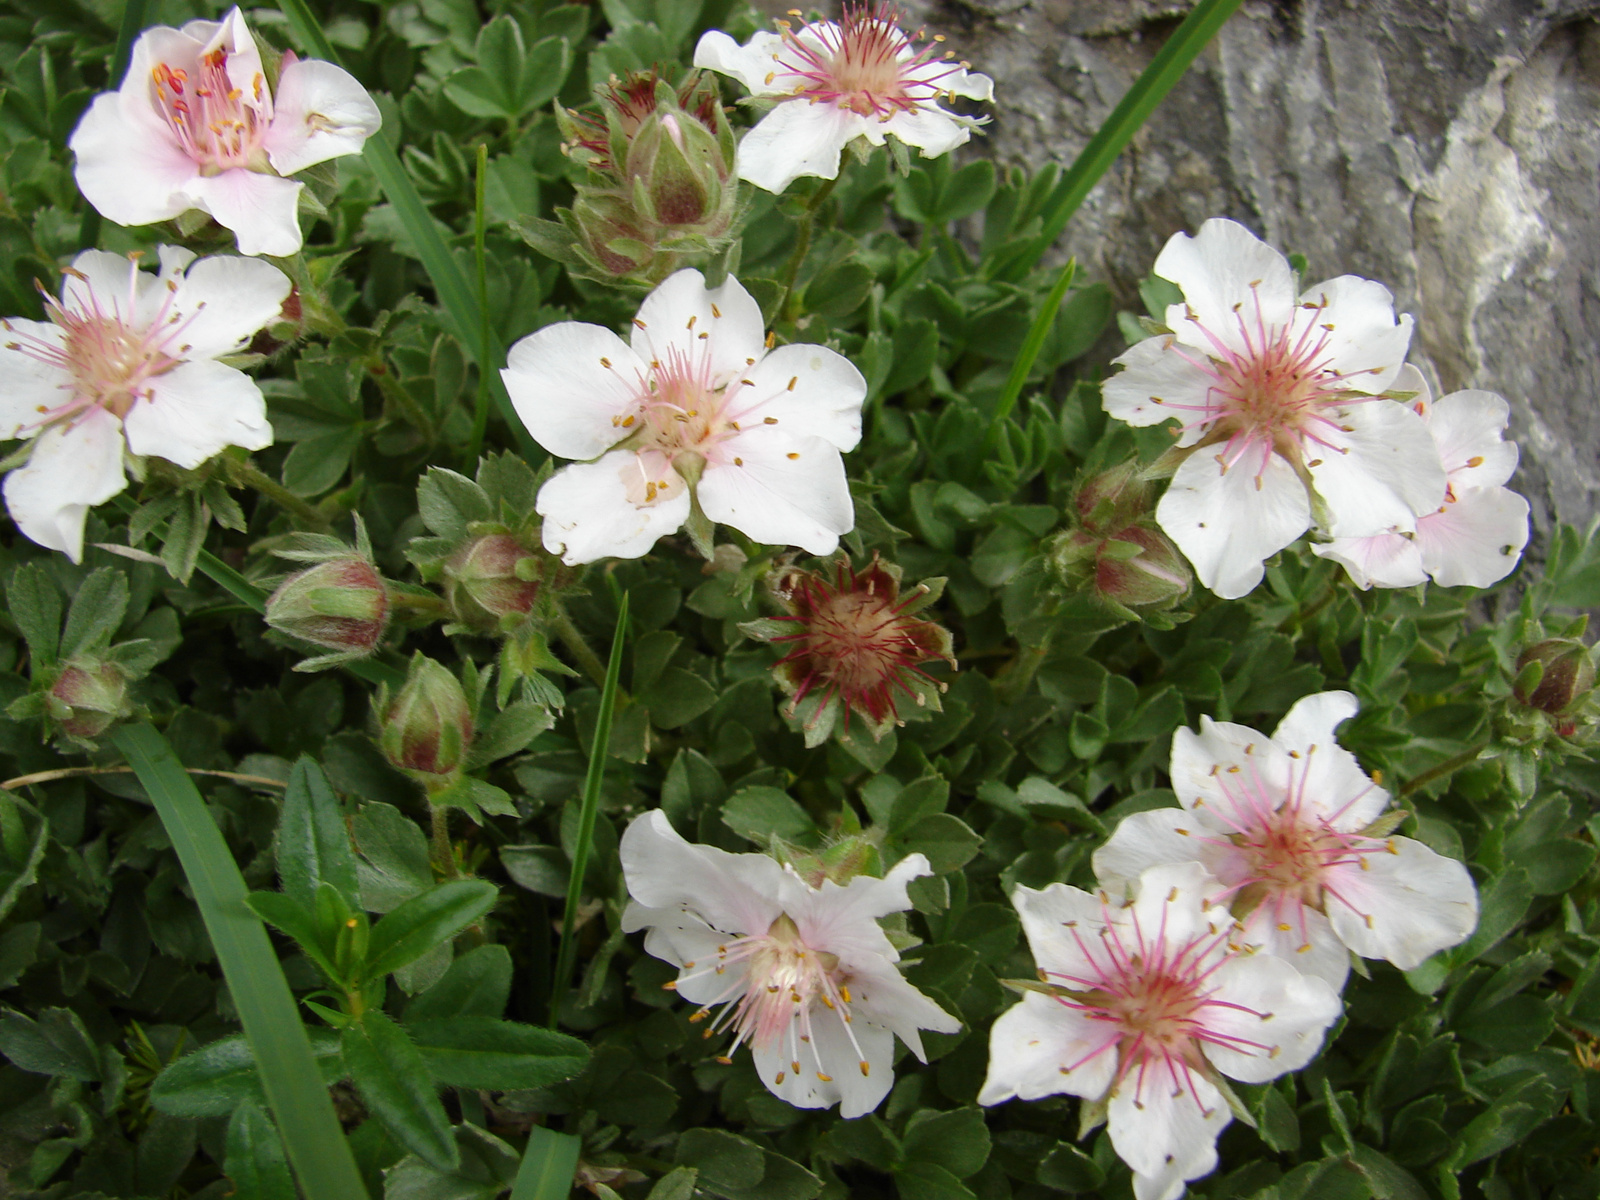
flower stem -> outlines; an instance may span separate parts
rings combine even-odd
[[[798,315],[793,309],[794,287],[799,271],[810,248],[816,216],[821,207],[831,195],[838,182],[838,176],[828,180],[814,192],[807,203],[799,225],[795,248],[785,268],[782,298],[777,308],[778,319],[792,320]]]
[[[395,376],[393,370],[381,358],[375,357],[366,363],[368,373],[376,383],[386,400],[397,408],[404,416],[423,436],[430,447],[436,442],[436,433],[432,420],[419,403]]]
[[[1405,796],[1440,778],[1446,777],[1476,761],[1489,744],[1485,741],[1449,758],[1409,780],[1398,789],[1398,795]]]
[[[237,485],[249,487],[294,516],[303,523],[318,529],[326,529],[330,524],[329,518],[318,508],[296,495],[248,461],[229,460],[228,469]]]
[[[477,148],[475,180],[474,253],[477,297],[480,311],[478,370],[478,382],[470,441],[463,459],[465,471],[471,472],[476,465],[482,448],[487,423],[489,403],[489,373],[493,359],[490,331],[490,310],[488,304],[486,279],[485,226],[485,180],[487,168],[487,145],[480,142]]]
[[[561,604],[557,601],[553,606],[552,625],[557,636],[586,675],[597,685],[603,685],[606,677],[606,668],[588,644]]]
[[[433,856],[439,870],[449,879],[454,879],[459,877],[453,848],[449,838],[448,827],[448,811],[446,807],[433,805],[430,796],[430,806]]]

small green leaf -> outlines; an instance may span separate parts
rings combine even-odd
[[[482,917],[494,906],[499,893],[493,884],[478,880],[458,880],[445,883],[407,901],[380,919],[371,929],[364,972],[367,980],[377,979],[413,961]]]
[[[484,1016],[455,1015],[405,1023],[406,1027],[437,1083],[461,1087],[498,1090],[543,1088],[581,1073],[588,1059],[588,1048],[581,1042],[564,1034]]]
[[[933,1163],[960,1179],[968,1178],[982,1168],[989,1156],[991,1140],[982,1112],[975,1108],[963,1108],[943,1113],[924,1109],[911,1119],[902,1140],[902,1161],[910,1163]]]
[[[344,1031],[341,1044],[344,1060],[366,1105],[397,1141],[431,1166],[442,1171],[454,1171],[461,1160],[448,1120],[423,1056],[400,1026],[380,1011],[370,1010]]]
[[[321,768],[309,757],[302,757],[293,767],[284,796],[276,842],[279,875],[285,894],[305,905],[313,905],[319,885],[326,881],[353,907],[359,903],[359,886],[355,858],[339,804]]]
[[[21,1070],[39,1074],[91,1082],[101,1079],[101,1067],[95,1044],[76,1013],[67,1008],[48,1008],[35,1020],[12,1011],[0,1016],[0,1053]]]
[[[346,982],[334,961],[333,930],[324,931],[319,923],[314,909],[283,893],[253,892],[247,898],[248,907],[261,919],[292,938],[300,947],[323,971],[331,982],[342,983]]]
[[[895,1178],[901,1200],[976,1200],[974,1193],[961,1182],[959,1178],[945,1168],[931,1161],[911,1161],[896,1171]]]
[[[426,837],[414,822],[392,805],[380,803],[362,805],[352,823],[356,847],[362,856],[356,861],[363,907],[374,912],[388,912],[432,887],[434,883]]]
[[[906,853],[923,853],[928,859],[935,874],[944,874],[957,869],[971,859],[982,845],[982,839],[958,818],[946,813],[939,813],[922,818],[897,841]]]
[[[454,1016],[498,1017],[503,1013],[510,994],[513,970],[510,952],[502,945],[491,944],[477,947],[456,959],[437,982],[410,1001],[405,1010],[404,1018],[407,1023]]]
[[[62,635],[59,653],[64,660],[85,653],[104,653],[126,612],[129,598],[127,578],[121,571],[110,568],[99,568],[92,572],[79,586],[73,598]]]
[[[266,1103],[255,1058],[246,1036],[239,1034],[220,1039],[173,1062],[158,1075],[150,1088],[151,1102],[162,1112],[193,1118],[226,1116],[244,1102]],[[329,1029],[313,1026],[306,1028],[314,1058],[324,1083],[331,1085],[345,1074],[336,1033]]]
[[[22,633],[36,666],[51,666],[57,661],[61,623],[61,593],[42,568],[35,564],[26,563],[15,569],[7,589],[7,601],[10,615]]]
[[[297,1193],[280,1136],[262,1105],[251,1098],[238,1103],[228,1124],[224,1169],[236,1200],[296,1200]]]
[[[722,810],[722,821],[740,837],[759,845],[768,845],[774,836],[791,841],[807,841],[818,837],[817,827],[808,814],[787,794],[776,788],[765,786],[755,786],[742,789],[729,798]]]

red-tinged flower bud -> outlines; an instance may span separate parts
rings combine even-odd
[[[511,534],[487,534],[464,545],[443,567],[445,595],[457,620],[466,626],[487,631],[500,628],[504,619],[524,617],[534,609],[542,587],[543,565],[538,554]]]
[[[127,676],[116,664],[88,659],[75,659],[66,664],[47,694],[46,705],[50,717],[61,732],[77,739],[95,739],[131,711],[127,697]]]
[[[1591,650],[1580,641],[1566,638],[1551,638],[1527,647],[1517,659],[1513,692],[1522,704],[1558,718],[1570,714],[1588,697],[1595,683],[1596,671]]]
[[[1047,561],[1059,579],[1074,591],[1090,591],[1111,611],[1130,620],[1142,619],[1145,614],[1171,609],[1188,595],[1194,581],[1191,567],[1178,549],[1160,530],[1144,523],[1119,529],[1113,534],[1098,534],[1082,528],[1059,535],[1047,550]]]
[[[1081,484],[1074,501],[1080,523],[1087,530],[1104,534],[1127,526],[1149,514],[1150,485],[1142,478],[1142,470],[1137,460],[1131,460],[1090,477]]]
[[[344,661],[369,655],[376,648],[388,623],[389,601],[386,583],[371,561],[353,555],[323,561],[286,579],[268,600],[265,621],[275,629],[330,651]]]
[[[380,703],[381,714],[380,746],[391,764],[413,775],[432,790],[445,786],[458,776],[475,731],[470,704],[459,681],[447,668],[419,653],[412,660],[406,683],[390,703]]]

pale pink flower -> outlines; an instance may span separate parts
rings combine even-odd
[[[1304,697],[1292,707],[1271,738],[1245,726],[1202,718],[1200,734],[1179,728],[1172,743],[1171,780],[1182,809],[1158,809],[1127,816],[1093,858],[1097,878],[1112,891],[1127,885],[1155,864],[1197,861],[1216,879],[1207,900],[1228,904],[1243,925],[1243,938],[1293,962],[1302,971],[1342,988],[1352,954],[1385,959],[1406,971],[1434,953],[1464,940],[1476,925],[1478,905],[1475,887],[1464,865],[1408,838],[1369,832],[1391,799],[1335,739],[1335,728],[1357,712],[1357,700],[1349,692],[1331,691]]]
[[[1391,390],[1417,393],[1407,404],[1426,422],[1447,474],[1446,488],[1437,507],[1418,518],[1414,534],[1389,532],[1366,538],[1341,538],[1311,547],[1314,554],[1340,562],[1360,587],[1408,587],[1432,580],[1444,586],[1487,587],[1505,577],[1516,566],[1529,538],[1529,505],[1522,496],[1503,486],[1518,465],[1518,447],[1502,437],[1510,416],[1509,404],[1497,394],[1479,390],[1458,391],[1434,401],[1420,372],[1408,365]]]
[[[1157,521],[1193,564],[1200,580],[1220,597],[1237,598],[1250,592],[1264,576],[1264,561],[1315,525],[1328,538],[1366,537],[1392,530],[1412,532],[1419,514],[1433,510],[1444,492],[1444,475],[1431,439],[1416,412],[1379,394],[1391,388],[1407,354],[1412,320],[1394,317],[1391,294],[1378,283],[1347,275],[1314,285],[1295,297],[1295,277],[1286,259],[1233,221],[1212,219],[1192,238],[1180,232],[1169,241],[1154,264],[1153,273],[1180,286],[1185,300],[1169,307],[1165,322],[1172,332],[1138,343],[1116,361],[1125,369],[1105,382],[1102,398],[1106,412],[1134,426],[1148,426],[1179,418],[1178,448],[1194,447],[1182,461],[1157,508]]]
[[[331,63],[285,56],[275,92],[268,87],[259,50],[237,6],[219,22],[192,21],[180,29],[160,26],[146,30],[134,45],[129,68],[120,91],[98,95],[68,142],[77,157],[76,180],[85,197],[108,219],[129,226],[149,224],[198,208],[235,233],[242,254],[289,256],[303,245],[297,211],[302,184],[285,177],[328,159],[357,152],[381,124],[380,112],[355,78]]]
[[[734,854],[683,840],[659,810],[636,817],[621,838],[620,855],[632,901],[622,918],[625,932],[647,928],[646,950],[681,969],[672,989],[701,1008],[691,1020],[707,1022],[705,1037],[731,1032],[734,1039],[721,1058],[727,1062],[741,1044],[749,1043],[761,1080],[773,1094],[800,1108],[839,1106],[846,1120],[874,1110],[890,1090],[895,1035],[925,1062],[919,1030],[955,1033],[961,1024],[903,979],[896,965],[899,957],[877,919],[910,908],[905,885],[931,871],[923,854],[910,854],[881,879],[858,875],[842,886],[826,879],[816,888],[766,854]]]
[[[781,193],[800,175],[837,178],[843,148],[858,137],[881,147],[887,135],[921,150],[923,157],[938,157],[967,142],[980,120],[947,111],[937,104],[939,97],[992,100],[993,80],[973,72],[941,48],[942,38],[920,51],[913,36],[900,27],[900,11],[889,3],[847,4],[839,22],[810,22],[796,30],[786,21],[779,21],[781,33],[759,32],[743,48],[722,31],[706,32],[696,47],[694,64],[737,78],[755,98],[776,98],[778,105],[743,138],[738,149],[739,176],[771,192]]]
[[[541,446],[560,457],[583,460],[556,473],[537,494],[545,548],[571,564],[642,556],[661,537],[685,525],[696,501],[703,515],[769,545],[795,544],[816,555],[831,554],[855,518],[840,454],[858,444],[866,381],[848,359],[819,345],[795,344],[769,349],[758,304],[733,277],[711,290],[698,270],[674,273],[642,302],[627,341],[602,326],[567,321],[545,327],[513,345],[502,376],[518,415]]]
[[[992,1027],[989,1072],[978,1099],[983,1105],[1066,1093],[1103,1105],[1113,1147],[1132,1169],[1137,1200],[1176,1200],[1190,1181],[1216,1166],[1215,1139],[1232,1118],[1222,1076],[1259,1084],[1309,1063],[1342,1006],[1327,982],[1302,975],[1281,959],[1253,952],[1236,940],[1237,929],[1226,909],[1205,903],[1206,874],[1197,863],[1152,867],[1136,882],[1134,899],[1123,902],[1058,883],[1039,891],[1019,886],[1012,896],[1042,979]]]
[[[66,273],[60,300],[46,297],[47,322],[14,318],[0,322],[0,438],[33,438],[31,458],[5,478],[5,504],[21,531],[33,541],[80,560],[86,511],[124,490],[126,457],[160,456],[184,468],[195,468],[230,444],[256,450],[271,444],[273,436],[260,389],[247,375],[217,359],[240,349],[279,313],[291,287],[288,277],[267,263],[230,256],[199,259],[186,249],[162,246],[158,273],[140,271],[138,256],[122,257],[93,249],[80,254]]]

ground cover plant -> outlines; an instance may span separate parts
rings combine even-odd
[[[200,0],[9,0],[0,7],[0,413],[9,531],[0,550],[0,1151],[8,1195],[54,1197],[550,1198],[1107,1197],[1287,1200],[1592,1197],[1600,1187],[1600,990],[1595,665],[1582,616],[1600,596],[1595,528],[1531,535],[1502,397],[1430,389],[1387,288],[1271,246],[1228,219],[1173,233],[1130,310],[1049,250],[1078,204],[1237,2],[1198,3],[1077,162],[1000,170],[973,151],[997,86],[958,45],[877,5],[770,19],[727,0],[333,0],[242,10]]]

